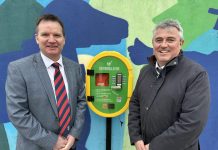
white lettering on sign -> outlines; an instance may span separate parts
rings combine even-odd
[[[112,71],[119,71],[120,69],[120,67],[99,67],[99,70],[103,71],[101,70]]]

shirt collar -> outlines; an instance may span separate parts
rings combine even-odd
[[[41,52],[40,52],[42,59],[46,67],[47,68],[51,67],[52,64],[56,62],[52,60],[46,56]],[[59,63],[61,67],[63,67],[62,56],[61,54],[60,57],[58,61],[55,61]]]
[[[157,61],[156,60],[155,68],[157,68],[161,70],[165,67],[165,65],[160,67]]]

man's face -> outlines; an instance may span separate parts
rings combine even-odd
[[[162,66],[163,66],[168,62],[174,58],[179,54],[184,41],[180,39],[180,37],[178,29],[174,27],[169,27],[164,29],[162,28],[158,28],[154,34],[153,40],[152,41],[153,47],[153,51],[159,65]]]
[[[57,22],[51,21],[41,21],[37,28],[37,32],[35,37],[37,44],[38,44],[40,49],[43,54],[54,61],[57,61],[60,57],[60,55],[64,46],[65,42],[65,38],[63,34],[61,25]]]

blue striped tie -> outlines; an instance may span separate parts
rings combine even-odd
[[[71,113],[71,111],[67,94],[63,78],[61,73],[59,69],[59,63],[53,63],[52,65],[55,69],[54,79],[55,91],[57,103],[58,114],[59,120],[59,135],[67,137],[67,136],[69,133],[71,120],[72,120],[70,115]]]

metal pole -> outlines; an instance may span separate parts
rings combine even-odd
[[[112,119],[110,118],[106,118],[106,150],[111,150],[111,138],[112,124]]]

